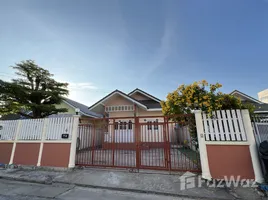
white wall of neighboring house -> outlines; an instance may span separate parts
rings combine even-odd
[[[259,92],[258,95],[259,100],[265,103],[268,103],[268,89],[266,89],[264,90]]]

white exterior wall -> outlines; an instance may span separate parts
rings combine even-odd
[[[268,103],[268,89],[264,90],[258,93],[258,96],[259,100],[265,103]]]

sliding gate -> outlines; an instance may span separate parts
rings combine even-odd
[[[189,122],[194,120],[194,115],[182,115],[178,123],[173,121],[175,120],[164,116],[156,117],[140,117],[110,118],[94,119],[90,120],[86,123],[80,124],[78,133],[77,144],[76,165],[81,166],[89,166],[112,167],[120,168],[143,169],[166,170],[193,171],[200,171],[200,162],[198,150],[195,139],[191,137]]]

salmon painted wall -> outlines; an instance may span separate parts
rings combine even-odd
[[[125,98],[118,94],[116,94],[104,102],[105,106],[121,105],[133,105],[133,103],[129,100]]]
[[[109,113],[109,117],[116,117],[120,118],[127,117],[134,117],[134,111],[123,111],[125,112],[121,111],[123,112],[111,112]]]
[[[163,116],[162,112],[160,111],[147,111],[141,108],[137,107],[137,116],[145,117],[146,116]],[[120,112],[111,112],[109,113],[109,117],[134,117],[134,111],[124,111]]]
[[[0,143],[0,163],[5,164],[9,164],[11,153],[12,151],[13,143]]]
[[[70,150],[71,143],[44,143],[43,150],[41,157],[41,166],[56,167],[63,167],[67,168],[69,164]],[[23,142],[23,143],[18,142],[15,149],[13,163],[11,164],[30,166],[37,166],[40,148],[40,142],[32,143]],[[9,164],[11,157],[12,149],[14,144],[15,143],[12,142],[8,143],[0,143],[0,163],[3,164]]]
[[[58,143],[48,144],[50,143],[45,143],[43,149],[43,153],[41,161],[41,166],[45,166],[62,167],[68,167],[70,154],[70,148],[71,144]]]
[[[217,179],[224,179],[224,176],[227,176],[228,178],[232,175],[236,177],[240,176],[240,180],[243,179],[254,179],[254,172],[250,153],[249,146],[247,145],[206,145],[208,157],[208,159],[210,171],[212,178]]]
[[[105,106],[109,106],[124,105],[134,105],[133,102],[125,98],[118,94],[116,94],[106,101],[104,102]],[[142,108],[137,105],[136,112],[137,116],[163,116],[162,111],[148,111],[143,108]],[[118,111],[116,112],[111,112],[109,113],[109,117],[119,117],[117,118],[126,117],[134,117],[134,111]],[[138,100],[148,100],[149,98],[141,94],[137,93],[133,95],[132,96],[132,97]]]
[[[14,159],[13,163],[19,165],[37,165],[39,152],[40,147],[40,143],[17,143],[14,156]]]
[[[137,110],[137,115],[140,116],[163,116],[163,115],[162,111],[147,111],[143,109],[138,107]]]

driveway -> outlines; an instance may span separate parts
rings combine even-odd
[[[82,151],[77,154],[76,163],[79,164],[103,166],[128,167],[132,168],[131,167],[135,168],[136,164],[137,152],[134,150],[109,150],[97,149],[93,152],[92,150]],[[141,167],[158,168],[167,168],[166,162],[166,158],[168,155],[163,148],[153,148],[155,149],[140,150],[140,163]],[[170,149],[170,158],[171,168],[177,170],[199,170],[197,163],[187,157],[187,156],[177,149]],[[113,154],[114,151],[114,156]]]

